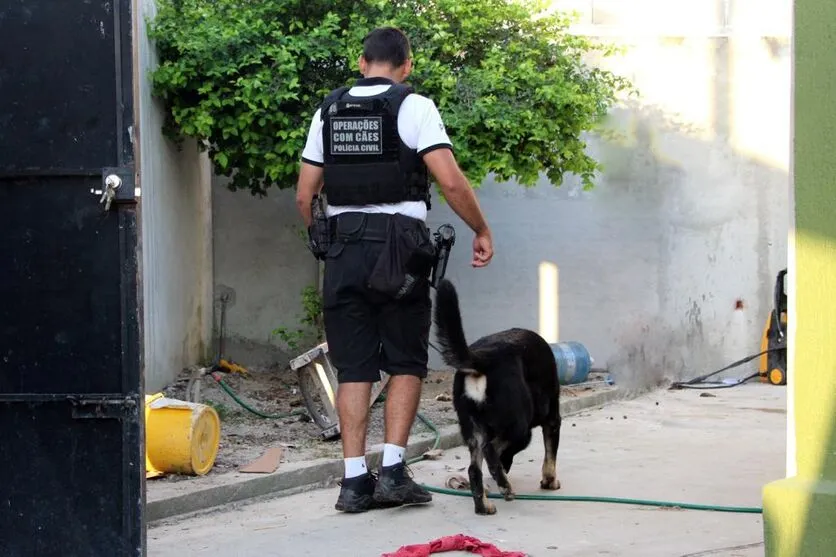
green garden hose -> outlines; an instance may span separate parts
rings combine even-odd
[[[517,494],[515,498],[519,500],[542,501],[591,502],[618,504],[622,504],[693,510],[751,514],[762,514],[762,508],[758,507],[725,506],[652,500],[598,496],[585,496],[534,494]],[[431,492],[444,495],[467,497],[472,497],[471,491],[462,491],[436,487],[422,484],[423,488]],[[437,449],[440,444],[441,434],[437,427],[427,418],[418,412],[417,417],[424,424],[435,434],[435,442],[432,449]],[[420,455],[408,460],[406,464],[412,464],[424,460],[424,456]],[[504,495],[493,493],[487,496],[492,499],[503,499]]]
[[[243,408],[255,415],[265,419],[286,419],[294,416],[305,415],[308,413],[304,410],[297,410],[287,413],[272,415],[263,413],[249,405],[238,396],[235,392],[217,373],[213,373],[212,377],[229,396]]]
[[[735,513],[762,514],[762,508],[756,507],[721,506],[674,502],[597,496],[564,496],[541,494],[517,494],[515,498],[519,500],[546,501],[589,502],[609,503],[684,509]],[[423,485],[421,486],[429,491],[440,494],[467,497],[473,497],[469,491],[460,491]],[[492,499],[504,499],[502,494],[492,493],[487,496]]]
[[[418,419],[432,431],[435,435],[435,440],[434,444],[430,450],[434,450],[439,448],[440,443],[441,439],[441,433],[433,423],[427,418],[419,412],[417,415]],[[410,464],[424,459],[423,455],[414,458],[406,463]]]
[[[518,500],[543,501],[590,502],[621,504],[667,508],[749,514],[762,514],[763,510],[759,507],[722,506],[654,500],[648,500],[599,496],[585,496],[534,494],[518,494],[514,497]],[[227,385],[220,376],[213,374],[215,380],[226,393],[242,407],[255,415],[267,419],[282,419],[298,415],[307,414],[303,409],[284,414],[273,415],[265,414],[253,408],[239,398],[233,389]],[[436,436],[431,450],[438,449],[441,441],[441,432],[429,418],[419,412],[416,417]],[[469,491],[462,491],[436,487],[422,484],[422,487],[431,492],[444,495],[464,497],[473,497]],[[424,460],[424,456],[420,455],[407,460],[407,464],[413,464]],[[493,493],[487,496],[492,499],[503,499],[504,495]],[[382,394],[376,402],[384,402],[386,397]]]

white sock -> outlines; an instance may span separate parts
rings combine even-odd
[[[344,478],[348,479],[361,476],[367,473],[367,466],[365,456],[359,457],[344,458],[345,470]]]
[[[382,466],[387,467],[402,463],[405,451],[405,447],[400,447],[395,445],[386,443],[384,446]]]

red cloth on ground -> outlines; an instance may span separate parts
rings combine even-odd
[[[460,534],[452,536],[447,536],[433,541],[427,544],[404,546],[394,553],[383,554],[382,557],[426,557],[432,554],[453,551],[465,551],[477,554],[483,557],[526,557],[526,553],[518,552],[505,552],[492,545],[469,536]]]

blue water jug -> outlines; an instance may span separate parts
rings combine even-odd
[[[590,372],[592,365],[592,359],[589,352],[584,345],[579,342],[570,341],[549,344],[556,360],[558,377],[560,385],[569,385],[581,383],[586,381]]]

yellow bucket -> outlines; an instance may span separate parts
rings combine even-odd
[[[146,477],[151,478],[166,474],[205,475],[213,468],[218,451],[220,438],[220,420],[216,411],[212,408],[205,405],[167,398],[161,393],[146,395],[145,402],[146,446]]]

